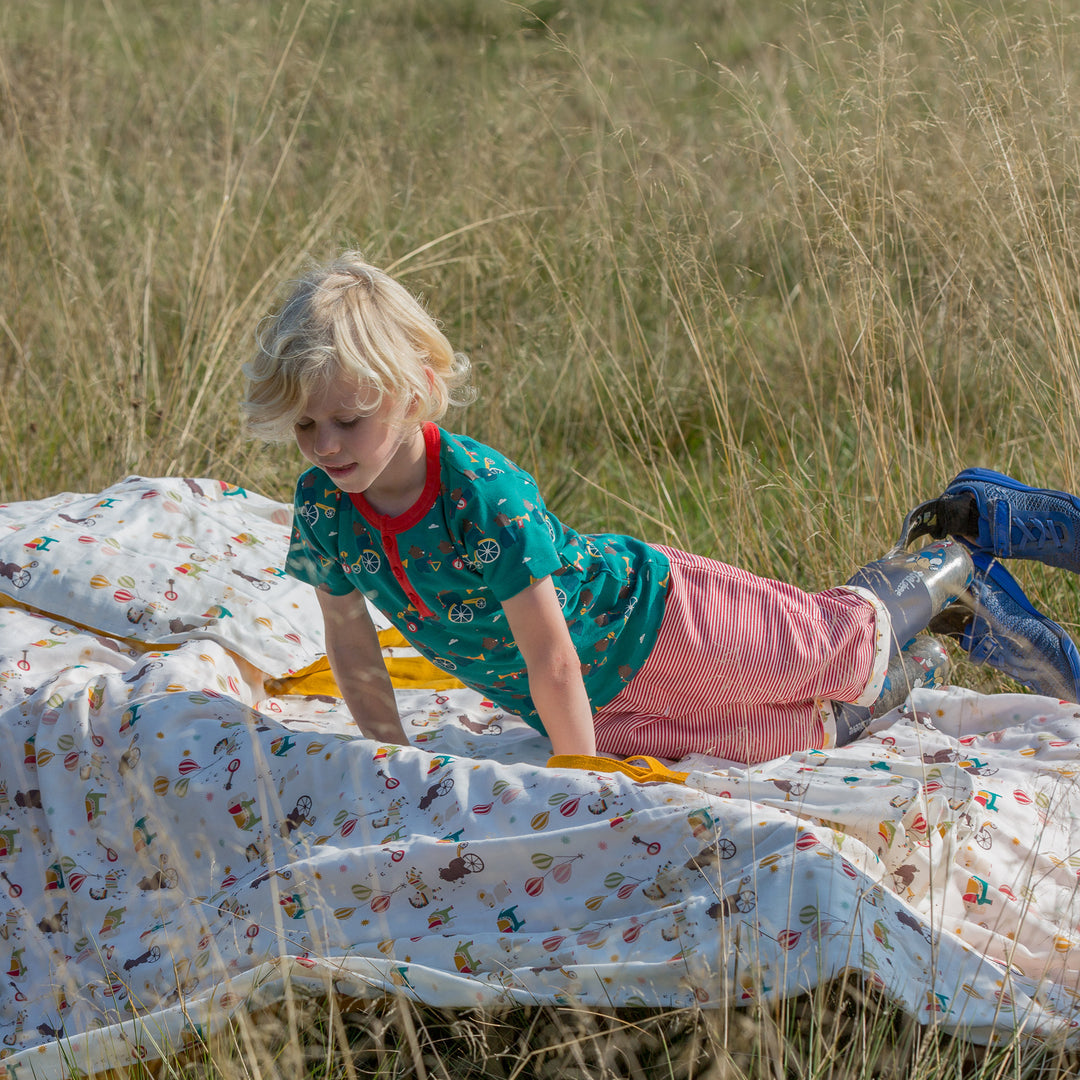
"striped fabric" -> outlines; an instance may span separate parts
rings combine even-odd
[[[815,594],[703,557],[661,547],[671,562],[671,580],[658,641],[643,667],[618,696],[594,714],[598,750],[623,757],[641,753],[672,760],[697,752],[751,764],[824,744],[823,716],[830,715],[821,699],[851,702],[865,699],[869,683],[876,682],[888,657],[887,632],[879,633],[880,608],[864,595],[843,587]]]

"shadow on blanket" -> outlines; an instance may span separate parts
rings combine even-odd
[[[1067,1035],[1078,1025],[1076,783],[1080,709],[1034,696],[923,691],[853,748],[803,754],[749,769],[688,760],[686,784],[638,784],[628,775],[544,768],[550,746],[525,725],[458,686],[400,688],[399,701],[413,747],[384,747],[359,737],[333,696],[304,682],[266,682],[308,674],[322,652],[314,596],[281,575],[289,508],[214,480],[129,480],[103,492],[0,507],[0,889],[0,949],[8,966],[0,1006],[0,1075],[59,1076],[74,1065],[89,1073],[162,1054],[219,1025],[240,1005],[265,1006],[291,983],[358,999],[396,993],[436,1006],[582,1003],[594,1006],[717,1006],[791,996],[850,969],[880,987],[912,1015],[985,1042],[1023,1027],[1034,1038]]]

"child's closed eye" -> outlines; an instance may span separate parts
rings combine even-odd
[[[333,423],[342,428],[352,428],[363,418],[360,416],[351,416],[349,417],[335,419]],[[294,426],[296,430],[305,431],[314,427],[315,421],[305,418],[296,422]]]

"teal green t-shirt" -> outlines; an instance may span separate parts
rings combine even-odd
[[[338,596],[356,588],[393,623],[423,656],[543,732],[533,704],[524,661],[513,639],[501,604],[534,582],[551,575],[581,662],[585,686],[594,710],[611,701],[639,669],[655,643],[664,607],[670,563],[661,551],[639,540],[619,535],[580,535],[560,522],[545,508],[534,478],[495,450],[430,424],[424,428],[428,473],[425,491],[411,509],[393,518],[377,513],[361,495],[346,495],[317,467],[304,472],[297,485],[292,540],[285,568],[290,575]]]

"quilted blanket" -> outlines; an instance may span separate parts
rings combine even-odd
[[[213,479],[129,479],[100,493],[64,495],[0,507],[0,959],[0,1079],[92,1073],[165,1054],[221,1025],[234,1010],[275,1000],[288,984],[357,997],[394,994],[441,1006],[529,1003],[713,1007],[796,994],[847,970],[876,983],[912,1015],[985,1043],[1023,1029],[1031,1038],[1070,1037],[1080,1020],[1080,854],[1077,783],[1080,707],[1031,695],[920,690],[857,744],[839,751],[809,751],[751,768],[700,758],[681,763],[687,783],[640,783],[612,771],[546,769],[549,745],[522,722],[464,688],[400,677],[399,703],[412,746],[385,746],[363,738],[337,699],[306,676],[323,652],[319,612],[312,592],[282,575],[290,508]],[[399,645],[386,646],[388,666],[409,662]]]

